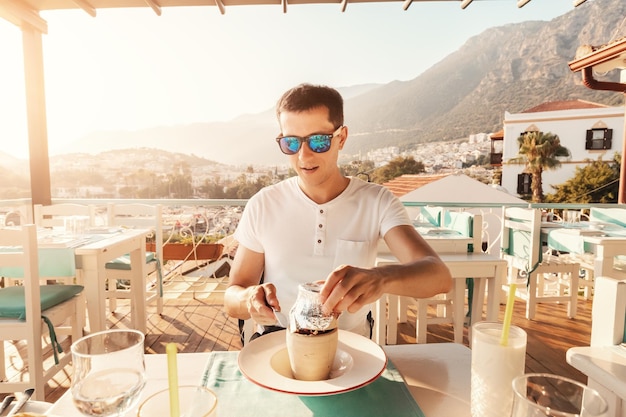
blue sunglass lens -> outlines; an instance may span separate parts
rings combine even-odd
[[[331,136],[329,135],[313,135],[309,137],[309,145],[312,151],[317,153],[321,153],[325,152],[329,150],[331,141],[330,142]]]
[[[281,144],[284,151],[294,154],[297,153],[300,148],[300,141],[295,137],[283,137],[281,140]]]

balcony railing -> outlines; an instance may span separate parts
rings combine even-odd
[[[227,200],[219,199],[99,199],[53,199],[52,203],[72,203],[88,205],[94,205],[97,209],[100,224],[106,224],[106,209],[108,204],[120,204],[135,203],[161,205],[164,210],[163,217],[166,230],[173,230],[177,228],[171,226],[177,224],[179,228],[186,227],[193,233],[223,237],[228,236],[234,232],[242,211],[248,200],[244,199]],[[488,202],[480,203],[436,203],[430,202],[429,206],[439,206],[452,211],[467,211],[482,215],[483,221],[483,250],[492,253],[500,253],[500,238],[502,205]],[[29,199],[0,200],[0,226],[19,223],[24,224],[33,222],[31,203]],[[626,208],[626,205],[614,204],[524,204],[520,206],[539,208],[560,215],[564,209],[581,211],[586,214],[591,207],[613,207]],[[420,208],[428,204],[416,202],[403,202],[410,216],[416,219]]]

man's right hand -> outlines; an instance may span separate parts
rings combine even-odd
[[[273,325],[277,322],[272,308],[280,311],[280,305],[276,296],[276,289],[274,285],[270,283],[265,283],[260,285],[256,285],[248,288],[246,305],[251,318],[257,323],[261,325]]]

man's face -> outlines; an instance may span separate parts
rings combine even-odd
[[[288,156],[290,164],[306,187],[322,187],[332,175],[338,173],[337,164],[339,151],[343,148],[346,139],[345,128],[341,128],[331,140],[330,150],[322,153],[313,152],[307,143],[303,143],[297,153]],[[303,112],[284,112],[280,114],[281,136],[290,136],[307,137],[313,134],[333,134],[337,128],[329,120],[328,108],[319,107]]]

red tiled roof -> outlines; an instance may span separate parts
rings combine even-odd
[[[400,197],[416,189],[452,174],[450,173],[446,173],[444,174],[431,175],[413,174],[407,174],[397,177],[390,181],[382,184],[384,186],[391,190],[391,191],[395,196]]]
[[[490,139],[494,140],[495,139],[503,139],[504,137],[504,130],[502,129],[497,132],[495,132],[490,135]]]
[[[549,111],[568,110],[579,109],[602,108],[606,108],[610,106],[597,103],[582,100],[557,101],[545,102],[529,109],[523,111],[522,113],[543,112]]]

